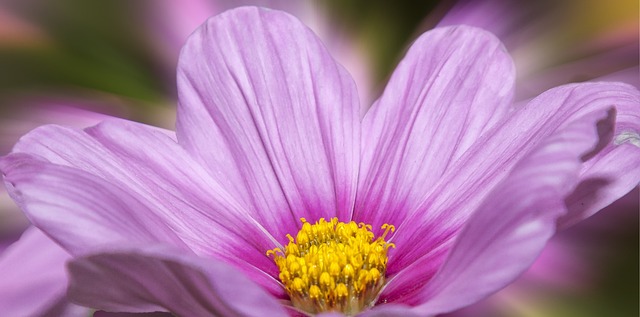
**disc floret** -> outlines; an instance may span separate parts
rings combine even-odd
[[[313,225],[301,217],[302,226],[295,238],[288,233],[289,242],[283,251],[279,248],[267,251],[267,255],[273,255],[274,260],[280,271],[279,278],[284,285],[293,305],[306,312],[313,314],[328,311],[337,311],[349,315],[355,314],[372,305],[385,282],[388,249],[395,246],[385,241],[387,234],[396,230],[393,225],[386,224],[381,227],[386,231],[379,237],[375,239],[371,225],[353,222],[344,223],[333,217],[328,223],[323,217]]]

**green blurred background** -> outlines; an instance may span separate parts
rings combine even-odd
[[[19,134],[36,124],[59,121],[51,113],[62,106],[61,115],[76,108],[113,115],[172,129],[176,102],[175,69],[179,49],[191,27],[200,23],[208,16],[242,3],[251,4],[256,1],[210,1],[122,0],[100,1],[65,0],[1,0],[0,6],[0,150],[6,153]],[[557,84],[607,77],[625,81],[638,86],[638,1],[573,0],[532,2],[524,1],[488,1],[492,5],[499,4],[501,9],[482,7],[478,1],[460,3],[453,1],[347,1],[331,0],[319,2],[262,1],[257,4],[288,10],[306,23],[314,23],[331,51],[347,51],[345,66],[355,74],[364,103],[374,100],[410,43],[423,32],[438,25],[455,8],[478,6],[476,17],[469,21],[493,27],[514,57],[518,70],[518,99],[527,99]],[[639,278],[638,189],[617,205],[562,233],[551,243],[559,248],[543,254],[545,262],[513,285],[484,302],[453,315],[460,316],[638,316]],[[5,236],[24,228],[25,222],[3,210]],[[16,226],[7,229],[10,222]]]

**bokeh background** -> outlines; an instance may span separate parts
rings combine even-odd
[[[208,17],[240,4],[254,4],[285,10],[297,16],[320,36],[333,54],[355,76],[364,111],[384,87],[386,80],[412,41],[422,33],[436,26],[463,23],[487,28],[501,38],[514,58],[518,72],[516,99],[526,100],[551,87],[570,82],[594,80],[619,80],[639,87],[639,9],[637,0],[610,0],[515,1],[501,0],[454,1],[289,1],[121,0],[99,1],[67,0],[0,0],[0,154],[6,154],[20,135],[41,124],[56,123],[82,127],[95,123],[107,114],[172,129],[176,104],[175,69],[181,45],[192,31]],[[590,219],[562,232],[555,237],[532,268],[512,285],[481,303],[450,315],[482,317],[576,316],[639,316],[639,196],[637,188],[627,196]],[[28,223],[6,195],[0,191],[0,251],[18,238]]]

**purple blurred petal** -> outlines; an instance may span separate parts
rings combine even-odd
[[[640,81],[638,71],[638,27],[625,28],[627,29],[601,34],[600,39],[593,40],[585,45],[578,45],[571,50],[563,51],[563,56],[554,58],[563,60],[555,65],[549,65],[548,60],[546,64],[536,63],[532,55],[536,54],[542,56],[549,55],[546,51],[534,52],[541,46],[532,39],[530,43],[538,44],[538,47],[521,47],[519,52],[513,52],[519,69],[523,70],[518,77],[519,86],[518,96],[523,97],[534,96],[540,92],[558,85],[571,82],[590,80],[600,80],[605,79],[613,72],[620,72],[631,67],[635,67],[635,76],[621,76],[615,79],[638,87]],[[550,32],[540,32],[546,34]]]
[[[556,13],[569,9],[564,2],[528,2],[505,0],[460,0],[454,5],[439,22],[438,26],[462,24],[480,27],[497,35],[506,46],[514,58],[518,71],[517,90],[518,100],[535,96],[546,90],[562,84],[590,80],[637,65],[638,55],[638,29],[635,23],[625,23],[625,19],[619,20],[591,35],[588,41],[574,41],[581,37],[574,34],[565,34],[567,23],[571,23],[564,14],[548,14],[552,11]],[[617,80],[637,86],[639,77],[636,68],[635,77],[622,77]],[[548,49],[551,42],[555,48]]]
[[[521,33],[523,27],[530,26],[531,23],[522,23],[523,18],[525,18],[534,11],[534,6],[530,3],[524,3],[507,0],[460,0],[454,5],[438,23],[438,27],[454,25],[468,25],[481,28],[491,32],[504,41],[513,35],[515,29]]]
[[[311,220],[338,215],[342,219],[349,219],[354,200],[359,148],[358,96],[352,79],[331,57],[313,33],[293,17],[285,13],[255,8],[240,8],[220,15],[210,20],[190,37],[182,52],[178,75],[180,102],[178,111],[177,134],[180,144],[201,161],[218,179],[228,181],[227,187],[243,196],[241,200],[250,205],[253,216],[277,238],[283,239],[287,233],[295,232],[299,226],[299,217],[306,217]]]
[[[627,83],[632,85],[637,88],[640,88],[640,67],[638,66],[625,69],[597,78],[592,81],[601,81],[622,82]]]
[[[234,267],[215,259],[204,259],[176,250],[129,247],[112,251],[104,250],[99,253],[78,258],[69,263],[70,280],[69,297],[80,304],[108,311],[145,312],[168,311],[180,316],[287,316],[281,304],[259,286],[247,278]]]
[[[482,30],[469,27],[446,27],[427,32],[416,41],[394,73],[384,93],[364,118],[361,172],[354,218],[371,224],[377,229],[384,223],[400,224],[410,211],[416,208],[426,188],[431,188],[456,160],[486,131],[502,118],[510,106],[513,88],[514,72],[512,61],[497,38]]]
[[[10,244],[18,240],[19,237],[30,224],[28,220],[8,194],[3,184],[0,184],[0,252]]]
[[[37,229],[32,227],[27,230],[20,239],[6,250],[0,257],[0,310],[3,316],[57,316],[68,317],[89,315],[89,309],[72,304],[66,299],[67,275],[65,268],[65,264],[71,257],[68,253]]]
[[[603,109],[592,113],[588,113],[565,125],[540,144],[515,166],[509,176],[488,195],[480,207],[471,217],[458,237],[445,263],[433,278],[416,297],[402,300],[414,304],[424,303],[415,309],[422,314],[435,314],[451,311],[474,302],[506,286],[531,265],[555,230],[557,218],[567,211],[563,200],[577,185],[583,156],[595,147],[600,136],[607,136],[602,130],[614,130],[614,116],[610,115],[613,110]],[[561,88],[546,94],[561,95]],[[409,271],[406,275],[416,275]]]

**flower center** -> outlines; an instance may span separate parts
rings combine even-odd
[[[308,223],[305,218],[301,218],[302,226],[295,239],[288,233],[289,242],[283,251],[278,248],[265,252],[268,256],[273,254],[274,260],[280,271],[279,277],[286,289],[294,306],[306,312],[313,314],[328,311],[337,311],[349,315],[355,314],[374,304],[378,294],[385,282],[388,248],[396,245],[384,241],[387,234],[396,230],[393,225],[384,224],[381,228],[385,230],[381,237],[375,238],[370,226],[363,223],[357,224],[353,221],[348,223],[340,222],[334,217],[328,223],[323,217],[314,224]]]

